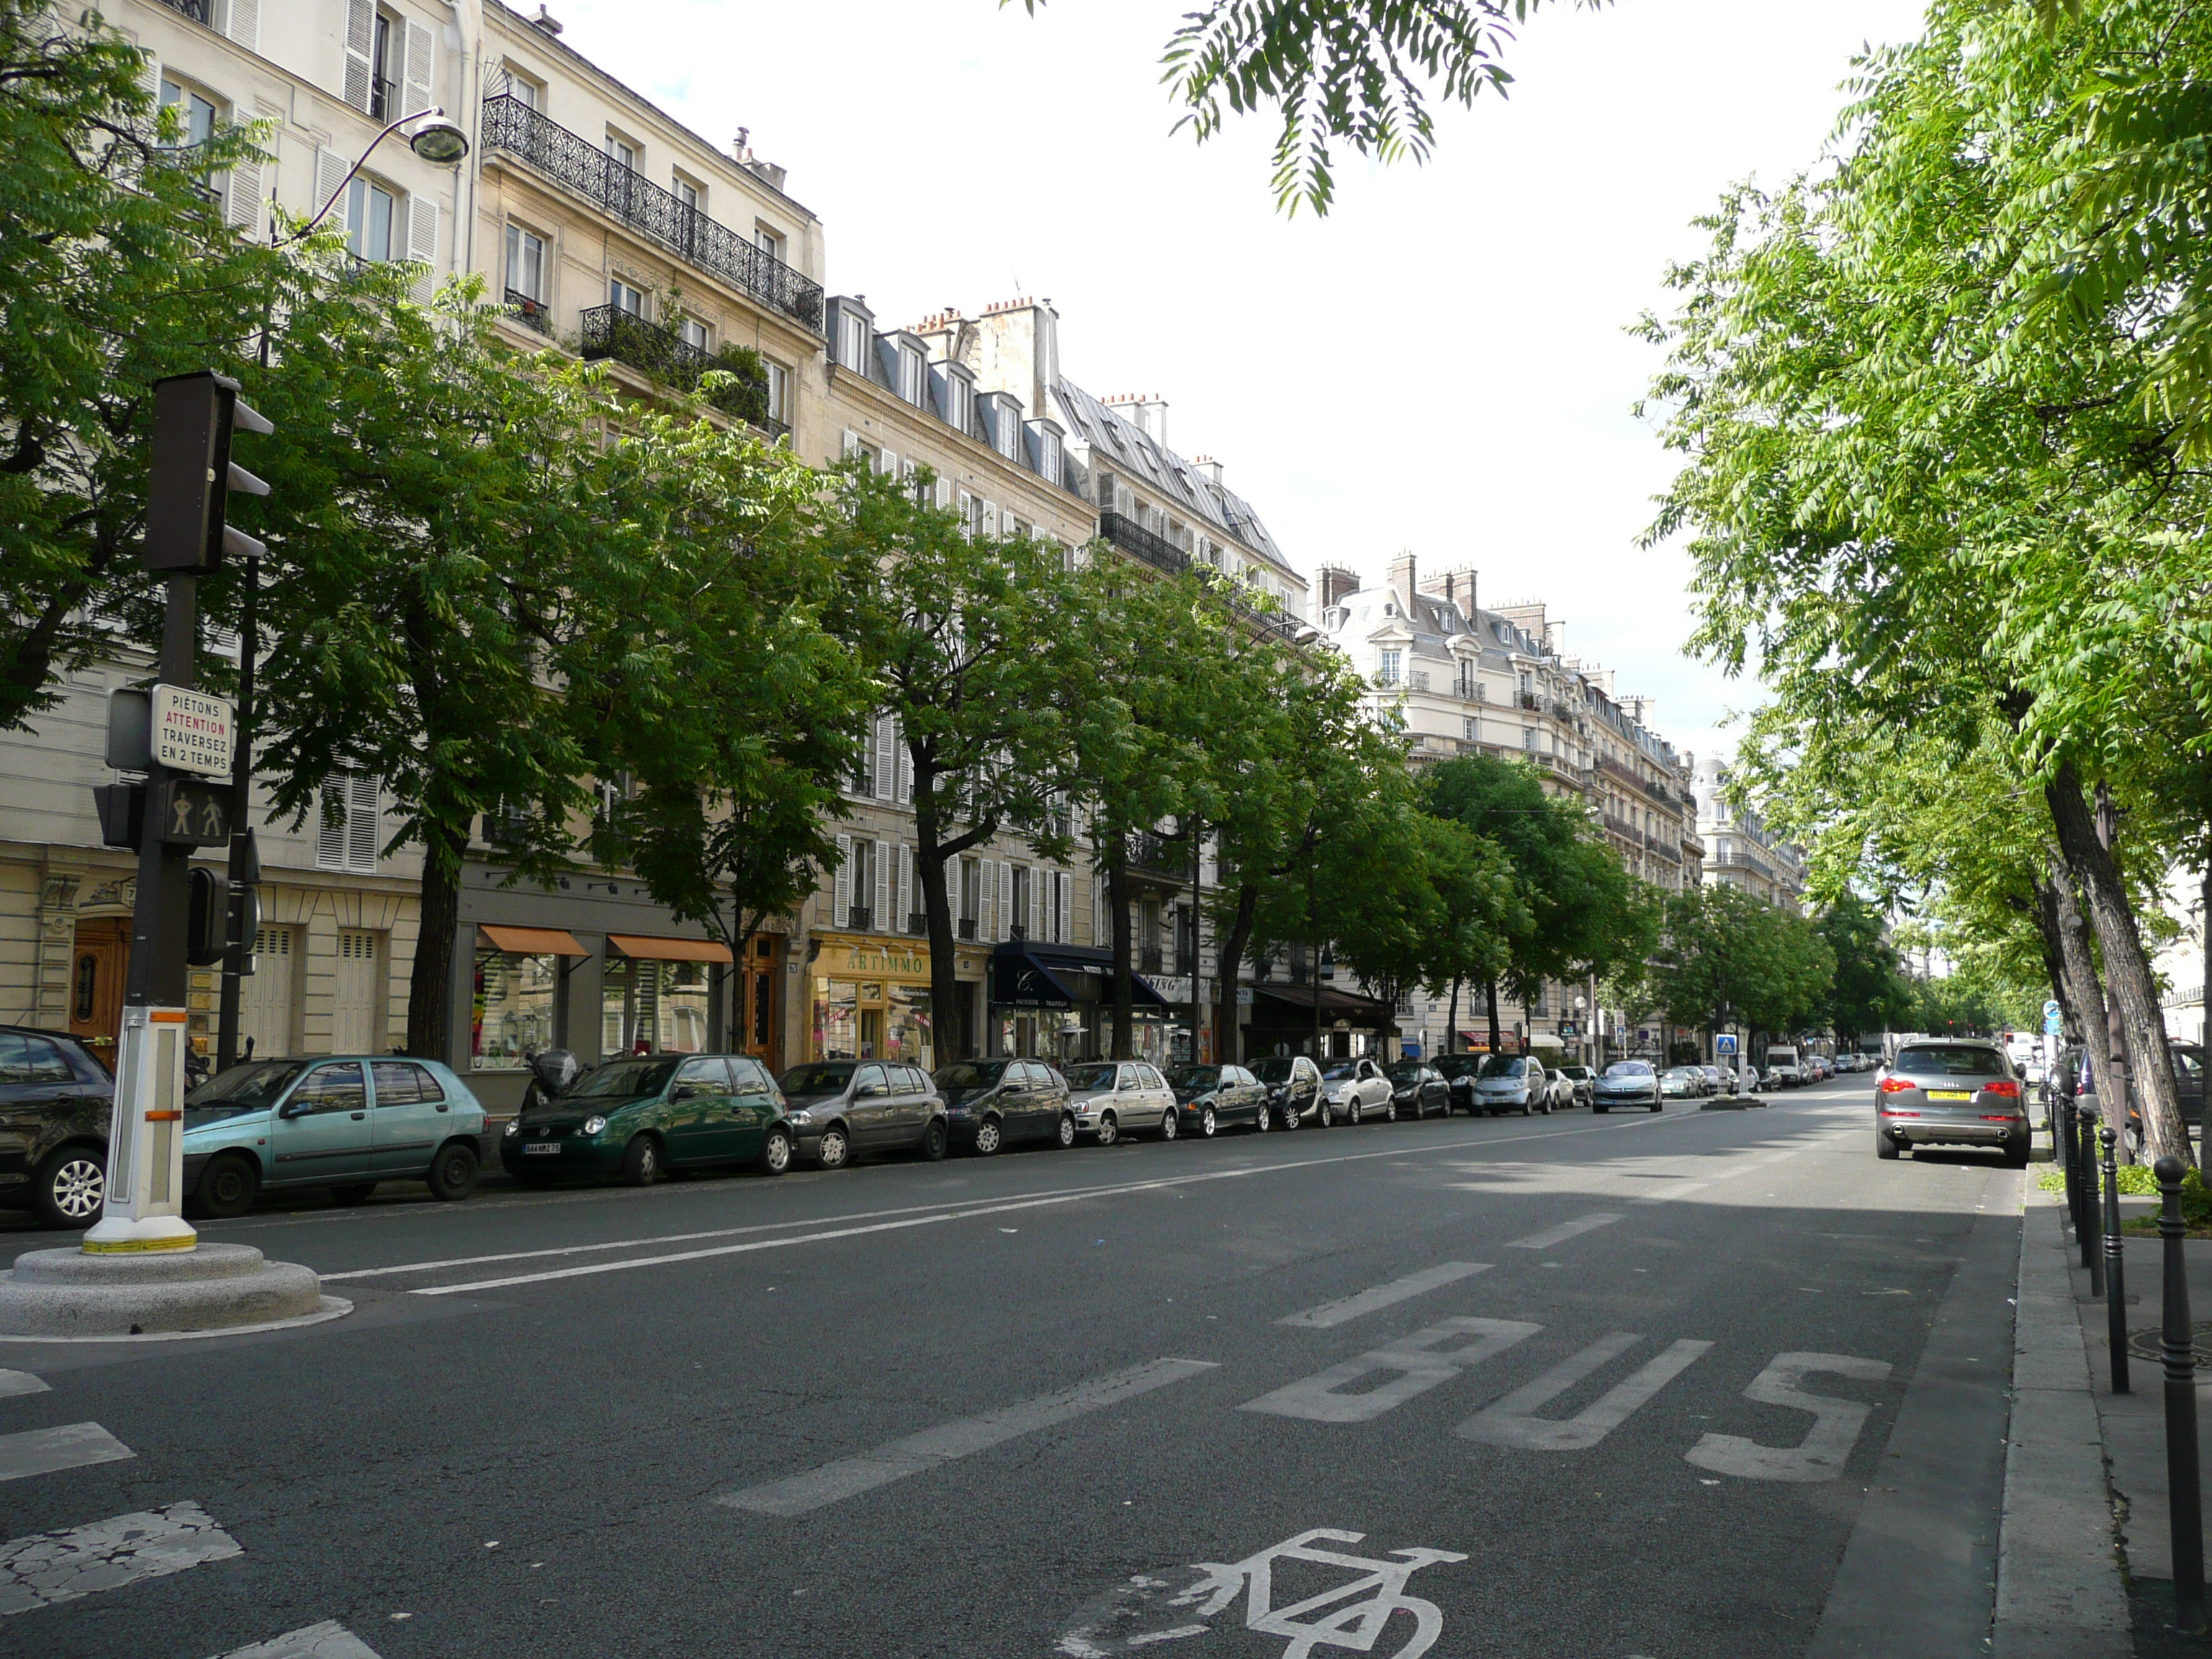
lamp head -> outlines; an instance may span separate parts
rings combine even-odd
[[[410,124],[406,131],[409,144],[417,155],[437,165],[453,167],[466,156],[470,147],[466,134],[439,108],[433,107]]]

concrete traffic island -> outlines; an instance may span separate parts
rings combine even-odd
[[[0,1340],[10,1337],[55,1340],[172,1336],[308,1322],[350,1311],[350,1304],[321,1294],[317,1274],[303,1266],[267,1261],[258,1249],[238,1244],[201,1243],[188,1249],[120,1255],[89,1254],[78,1248],[39,1249],[17,1257],[12,1272],[0,1272]]]

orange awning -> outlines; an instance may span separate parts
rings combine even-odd
[[[611,933],[606,936],[610,947],[634,959],[702,962],[728,963],[733,961],[732,951],[725,945],[708,940],[624,935]]]
[[[521,955],[552,955],[582,957],[592,955],[569,932],[561,929],[479,924],[479,932],[494,949]]]

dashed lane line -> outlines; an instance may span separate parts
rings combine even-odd
[[[1162,1358],[975,1417],[957,1420],[796,1475],[719,1496],[714,1501],[722,1506],[781,1517],[801,1515],[1218,1368],[1216,1363],[1180,1358]]]
[[[1281,1326],[1322,1329],[1330,1328],[1490,1269],[1490,1263],[1444,1262],[1378,1286],[1275,1321]]]
[[[326,1620],[265,1641],[228,1651],[215,1659],[378,1659],[378,1656],[367,1644],[336,1620]]]
[[[133,1459],[137,1455],[96,1422],[81,1422],[0,1436],[0,1482],[98,1464]]]
[[[0,1616],[16,1614],[241,1555],[244,1550],[195,1502],[185,1501],[64,1531],[30,1535],[0,1545]]]
[[[40,1377],[27,1371],[0,1368],[0,1397],[23,1395],[48,1391],[48,1385]]]
[[[1617,1212],[1597,1212],[1589,1213],[1509,1243],[1506,1247],[1540,1251],[1621,1220],[1624,1217]]]

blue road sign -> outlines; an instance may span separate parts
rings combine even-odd
[[[1737,1036],[1733,1033],[1718,1033],[1714,1036],[1716,1054],[1734,1055],[1737,1051]]]

